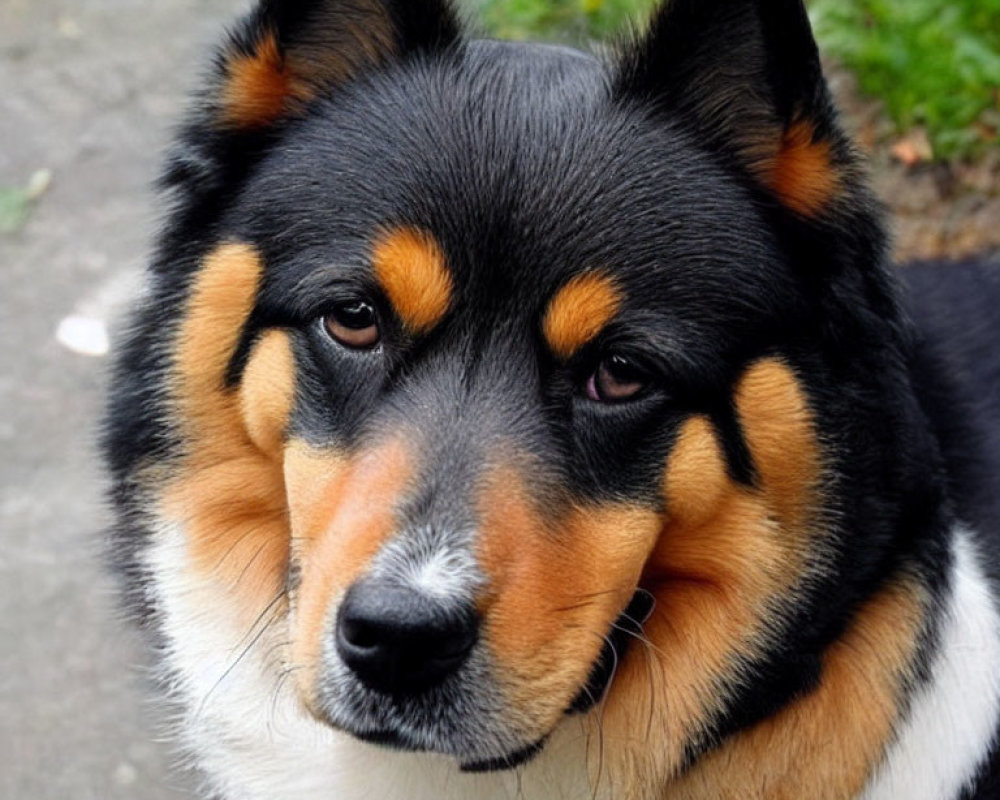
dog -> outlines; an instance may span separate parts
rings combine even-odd
[[[882,215],[829,96],[806,13],[799,0],[672,0],[618,53],[599,57],[556,46],[470,39],[444,0],[264,0],[227,36],[178,136],[164,178],[171,202],[142,297],[132,310],[112,378],[104,439],[117,521],[108,546],[130,607],[152,633],[181,743],[204,777],[206,796],[244,800],[586,798],[641,800],[982,800],[999,797],[1000,625],[994,584],[1000,447],[999,274],[984,264],[890,269]]]

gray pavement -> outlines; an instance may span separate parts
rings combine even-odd
[[[99,564],[100,538],[108,516],[102,506],[102,479],[94,445],[107,359],[79,355],[57,342],[59,320],[76,313],[103,318],[126,293],[143,261],[154,226],[155,199],[150,188],[169,129],[220,25],[244,4],[231,0],[0,0],[0,188],[25,185],[37,170],[50,170],[52,181],[18,231],[0,234],[0,709],[0,800],[162,799],[193,796],[189,777],[169,771],[170,749],[158,741],[163,714],[147,701],[142,670],[147,660],[140,636],[116,615],[111,583]]]

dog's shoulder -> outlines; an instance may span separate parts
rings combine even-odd
[[[993,419],[1000,420],[1000,394],[996,390],[1000,376],[1000,353],[996,346],[1000,338],[1000,257],[991,259],[985,257],[947,263],[927,261],[910,264],[900,269],[910,313],[924,339],[947,361]]]
[[[996,564],[1000,541],[1000,496],[995,490],[996,475],[1000,475],[1000,273],[1000,261],[981,258],[949,263],[923,262],[908,265],[900,270],[907,307],[916,329],[913,374],[924,409],[940,437],[953,494],[961,514],[986,540],[984,549],[996,574],[1000,574]]]
[[[926,261],[907,265],[900,270],[906,304],[915,329],[912,374],[921,403],[939,437],[950,489],[958,512],[974,532],[993,592],[994,604],[1000,596],[1000,494],[995,490],[1000,470],[1000,332],[1000,259],[975,258],[953,262]],[[994,741],[992,753],[974,786],[967,789],[961,800],[990,800],[1000,796],[1000,753]]]

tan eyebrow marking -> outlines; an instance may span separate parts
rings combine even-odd
[[[543,333],[550,348],[557,357],[564,360],[570,358],[582,347],[594,339],[619,311],[622,300],[622,293],[612,278],[600,271],[589,271],[575,276],[562,286],[549,303],[543,322]]]
[[[434,328],[448,311],[452,300],[452,280],[442,248],[429,233],[410,227],[402,227],[385,232],[377,238],[373,246],[372,259],[375,276],[408,331],[415,334],[423,334]]]

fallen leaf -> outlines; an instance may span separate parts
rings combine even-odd
[[[915,128],[891,147],[890,152],[892,156],[902,163],[909,167],[932,160],[933,156],[933,148],[925,130],[921,128]]]

